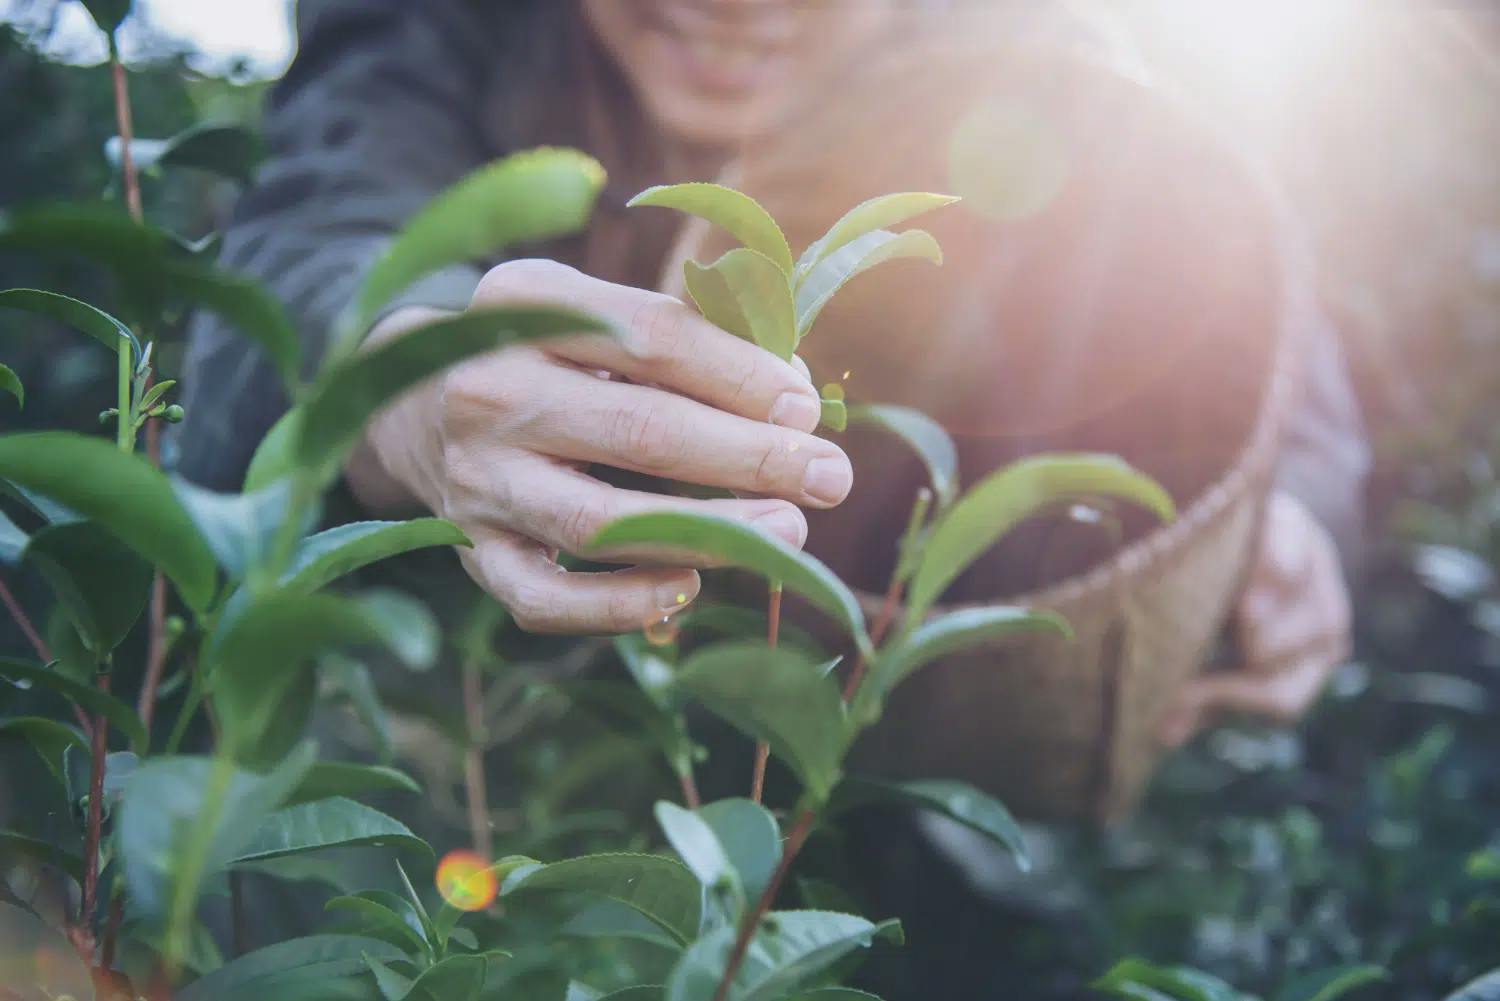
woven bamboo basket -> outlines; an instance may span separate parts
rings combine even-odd
[[[957,435],[967,485],[1005,461],[1041,451],[1085,449],[1119,454],[1168,486],[1180,517],[1163,527],[1126,512],[1116,543],[1057,546],[1053,529],[1032,527],[990,553],[955,583],[938,612],[1000,600],[1058,611],[1071,622],[1074,640],[1037,635],[931,666],[897,692],[882,722],[856,752],[856,764],[897,777],[960,777],[998,794],[1023,816],[1109,819],[1129,810],[1158,762],[1157,724],[1223,634],[1253,548],[1290,399],[1303,299],[1270,200],[1241,162],[1173,102],[1090,58],[1029,44],[1006,48],[993,24],[947,22],[856,68],[783,127],[747,146],[726,179],[763,201],[798,249],[817,237],[846,207],[879,193],[978,186],[978,197],[919,221],[945,248],[944,267],[899,261],[854,282],[831,304],[800,351],[822,381],[847,371],[850,398],[912,405],[935,417]],[[843,441],[856,463],[856,491],[838,511],[810,514],[809,549],[867,594],[873,618],[922,469],[901,447],[855,432]],[[691,227],[680,242],[666,279],[684,255],[710,261],[731,244],[701,227]],[[981,163],[954,162],[973,153],[977,134]]]

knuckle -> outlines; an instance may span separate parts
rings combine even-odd
[[[627,348],[636,359],[643,362],[662,362],[678,358],[687,346],[690,330],[691,314],[682,303],[665,296],[653,295],[637,308],[630,326],[631,334]]]
[[[562,620],[562,610],[549,589],[527,582],[511,582],[500,597],[501,603],[507,608],[518,627],[527,632],[543,633],[557,630]]]
[[[578,272],[568,265],[545,258],[524,258],[504,262],[490,269],[479,282],[474,298],[475,303],[497,303],[555,295],[559,285],[572,279]]]
[[[574,503],[565,513],[560,528],[560,545],[569,552],[578,554],[591,549],[592,540],[612,518],[607,504],[592,499]]]
[[[659,406],[644,406],[618,411],[614,416],[609,430],[610,444],[616,453],[653,467],[667,469],[679,463],[685,454],[687,446],[687,429],[683,421],[667,408]]]
[[[769,494],[779,493],[786,486],[787,472],[784,457],[785,451],[780,440],[773,437],[762,446],[761,455],[750,477],[750,489],[756,493]]]

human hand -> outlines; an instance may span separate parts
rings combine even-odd
[[[852,467],[840,448],[811,434],[819,421],[819,395],[803,373],[775,356],[708,323],[689,307],[666,295],[603,282],[553,261],[521,260],[496,266],[479,283],[471,307],[524,303],[565,306],[612,321],[622,336],[582,335],[504,349],[457,365],[400,398],[374,418],[349,472],[354,491],[369,504],[389,501],[394,486],[460,526],[475,544],[460,553],[467,571],[529,631],[556,633],[628,632],[681,607],[698,593],[698,560],[649,548],[594,553],[587,544],[605,524],[624,515],[663,510],[696,511],[744,521],[798,548],[806,541],[806,520],[797,506],[831,507],[844,499],[852,485]],[[767,498],[698,500],[616,488],[587,475],[588,464],[599,464]],[[435,317],[432,309],[396,311],[371,332],[369,343],[396,337]],[[642,565],[607,573],[565,572],[555,560],[559,550],[601,561]]]
[[[1227,713],[1245,713],[1288,724],[1300,718],[1316,700],[1335,668],[1347,658],[1351,649],[1349,597],[1333,539],[1299,500],[1279,491],[1269,498],[1258,550],[1234,618],[1241,663],[1236,669],[1195,677],[1159,730],[1163,743],[1175,748]]]

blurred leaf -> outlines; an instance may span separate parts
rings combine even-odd
[[[613,638],[613,646],[637,686],[646,697],[663,709],[671,710],[679,708],[682,699],[675,691],[675,667],[665,659],[639,634],[627,634]]]
[[[166,139],[134,138],[131,143],[132,159],[137,170],[143,172],[162,167],[187,167],[206,171],[247,184],[261,152],[259,140],[253,132],[237,124],[202,122]],[[122,140],[117,134],[105,143],[105,158],[116,170],[121,168]]]
[[[1444,999],[1444,1001],[1497,1001],[1500,997],[1500,967],[1478,977]]]
[[[774,1001],[803,984],[852,951],[870,946],[878,931],[877,926],[858,916],[816,911],[781,911],[768,914],[758,929],[743,962],[730,985],[725,1001]],[[673,970],[667,985],[667,1001],[699,1001],[714,996],[724,968],[725,959],[738,930],[727,926],[713,930],[691,946]]]
[[[1370,965],[1357,965],[1320,971],[1297,978],[1276,994],[1276,1001],[1335,1001],[1357,991],[1363,987],[1389,980],[1390,974],[1382,967]]]
[[[352,796],[375,792],[397,791],[420,794],[421,788],[415,780],[405,773],[390,767],[344,762],[319,762],[313,766],[285,803],[288,807],[336,796]]]
[[[29,742],[45,765],[61,785],[66,785],[63,767],[63,751],[70,746],[76,747],[80,753],[87,754],[90,748],[84,737],[71,726],[43,717],[17,717],[0,720],[0,734],[14,734]],[[4,671],[3,662],[0,662],[0,672]]]
[[[195,611],[205,611],[216,588],[216,569],[213,555],[174,494],[168,479],[141,456],[124,453],[108,441],[62,432],[43,432],[0,436],[0,477],[40,492],[101,525],[172,579],[185,602]]]
[[[832,571],[816,559],[776,539],[730,519],[684,512],[656,512],[619,518],[604,527],[589,544],[594,547],[609,548],[645,543],[667,546],[717,558],[723,562],[757,572],[770,581],[781,583],[842,623],[848,629],[862,651],[870,649],[862,612],[855,596]]]
[[[731,642],[712,645],[693,654],[680,670],[678,684],[712,712],[752,738],[767,742],[772,752],[787,763],[816,802],[825,802],[838,778],[846,742],[847,722],[842,698],[833,680],[819,672],[817,663],[797,651],[770,648],[762,642]]]
[[[29,538],[4,512],[0,510],[0,563],[11,565],[17,564]]]
[[[1030,869],[1030,862],[1023,833],[1010,813],[998,800],[964,782],[935,779],[898,782],[852,776],[840,782],[829,808],[830,816],[866,805],[892,805],[931,811],[951,819],[986,837],[1011,855],[1023,871]]]
[[[82,0],[83,5],[100,29],[112,35],[121,23],[131,12],[132,0]],[[113,49],[113,41],[110,48]]]
[[[1103,976],[1090,985],[1094,990],[1116,997],[1139,1001],[1245,1001],[1244,996],[1225,982],[1205,972],[1184,967],[1159,966],[1135,957],[1120,961]]]
[[[350,523],[320,532],[305,539],[295,552],[281,586],[303,593],[310,593],[347,574],[373,563],[417,549],[440,546],[471,546],[469,539],[453,523],[437,518],[419,518],[405,521],[370,521]]]
[[[1420,545],[1414,547],[1412,553],[1412,569],[1427,587],[1441,596],[1455,602],[1468,602],[1483,596],[1494,586],[1494,574],[1487,562],[1471,552],[1456,547],[1436,545]]]
[[[161,266],[161,277],[172,294],[192,305],[216,314],[240,335],[263,348],[285,386],[289,389],[297,385],[301,353],[301,340],[283,305],[256,282],[205,266],[193,260],[169,260]]]
[[[832,253],[841,249],[848,244],[877,230],[884,230],[936,209],[961,200],[954,196],[917,192],[907,192],[874,197],[852,208],[831,227],[824,236],[809,246],[797,262],[796,274],[799,279]]]
[[[344,797],[333,797],[286,807],[264,818],[257,827],[248,842],[238,849],[231,862],[252,862],[332,848],[362,845],[390,846],[399,850],[420,851],[430,856],[431,848],[400,822],[379,811]]]
[[[579,313],[548,307],[499,307],[473,310],[425,324],[355,355],[323,371],[300,407],[294,456],[303,467],[317,469],[338,459],[357,437],[368,419],[381,407],[407,389],[458,362],[518,342],[581,332],[610,333],[605,323]]]
[[[820,412],[819,425],[841,433],[847,429],[849,415],[848,406],[844,400],[830,398],[825,394],[820,400]]]
[[[243,759],[258,755],[261,736],[302,673],[307,672],[314,657],[333,648],[355,644],[380,644],[382,637],[369,613],[350,600],[322,594],[306,595],[274,591],[251,603],[210,638],[202,664],[219,713],[225,745]]]
[[[988,476],[960,498],[934,525],[908,590],[906,627],[914,627],[947,587],[982,554],[1015,526],[1066,497],[1101,496],[1135,502],[1166,521],[1174,517],[1174,503],[1160,485],[1113,456],[1086,454],[1053,454],[1017,461]]]
[[[15,682],[25,682],[48,689],[77,705],[91,715],[103,714],[112,726],[120,731],[138,752],[146,746],[145,731],[136,713],[122,702],[88,685],[81,684],[53,670],[9,658],[0,657],[0,675]]]
[[[957,451],[950,436],[936,421],[915,409],[891,405],[854,405],[849,408],[848,417],[851,422],[880,428],[900,438],[916,453],[926,467],[930,483],[938,501],[938,511],[944,510],[956,496],[959,480]]]
[[[1050,632],[1069,639],[1073,634],[1065,619],[1053,612],[1014,606],[995,606],[970,608],[942,615],[901,634],[880,652],[864,684],[870,688],[868,696],[861,690],[859,701],[862,707],[866,702],[878,707],[892,690],[928,663],[953,653],[1027,632]]]
[[[17,288],[0,291],[0,309],[15,309],[49,317],[93,338],[112,352],[117,351],[119,342],[122,338],[130,344],[133,357],[139,360],[142,349],[140,343],[127,326],[113,316],[82,301],[61,294],[35,289]]]
[[[300,784],[315,759],[315,747],[306,742],[272,771],[263,775],[240,770],[222,758],[172,756],[152,758],[139,766],[126,783],[116,815],[115,839],[134,912],[150,919],[164,918],[177,896],[196,897],[201,880],[236,858],[255,835],[262,821],[281,806]],[[219,1001],[220,995],[205,995]]]
[[[443,267],[487,259],[506,246],[551,238],[578,231],[585,226],[606,176],[598,162],[573,150],[542,148],[515,154],[481,168],[446,190],[420,211],[406,225],[366,275],[354,307],[351,336],[364,336],[387,302],[421,278]]]
[[[724,229],[748,248],[767,257],[784,276],[790,277],[793,266],[791,252],[784,235],[772,217],[751,197],[733,189],[710,183],[686,183],[652,187],[638,194],[627,203],[629,207],[652,206],[671,208],[701,217]]]
[[[242,580],[251,568],[262,562],[267,555],[276,533],[287,513],[289,494],[288,484],[279,482],[254,492],[238,494],[224,494],[208,490],[175,476],[170,481],[172,490],[221,567],[232,580]]]
[[[909,230],[899,233],[878,230],[856,239],[825,257],[804,276],[796,291],[796,328],[798,340],[807,335],[824,307],[842,287],[859,274],[887,261],[905,258],[923,259],[941,265],[942,252],[935,239],[923,230]]]
[[[789,1001],[882,1001],[877,995],[855,989],[840,987],[831,987],[811,991],[797,995]]]
[[[394,757],[394,747],[391,740],[386,714],[378,692],[367,667],[359,662],[340,654],[327,654],[320,662],[321,673],[334,692],[342,692],[347,696],[356,715],[370,732],[381,760],[389,763]]]
[[[9,903],[0,902],[0,982],[20,1001],[43,1001],[70,996],[78,1001],[92,1001],[96,997],[91,972],[67,938],[58,930],[47,925],[32,913]]]
[[[152,569],[131,550],[95,521],[48,525],[34,533],[22,555],[23,561],[36,567],[47,580],[60,605],[95,658],[101,662],[125,639],[145,608],[152,580]]]
[[[366,969],[364,955],[387,961],[403,958],[403,952],[388,943],[368,937],[345,935],[313,935],[281,942],[246,954],[174,993],[177,1001],[284,1001],[317,1001],[319,984],[329,1001],[350,995],[334,994],[334,985],[348,979],[363,978]]]
[[[550,687],[582,709],[631,736],[645,736],[662,752],[677,774],[684,774],[691,767],[693,745],[680,719],[641,691],[623,682],[582,680],[556,683]]]
[[[611,899],[632,908],[654,922],[681,944],[686,944],[697,936],[700,923],[701,891],[697,880],[689,870],[674,859],[653,855],[613,853],[586,856],[514,871],[502,884],[502,895],[507,898],[536,891],[570,891]]]
[[[602,995],[597,1001],[665,1001],[665,987],[660,985],[636,985]]]
[[[21,381],[14,371],[4,364],[0,364],[0,390],[8,393],[15,398],[18,408],[24,408],[25,398],[24,387]]]
[[[675,952],[680,948],[679,943],[664,933],[660,925],[642,915],[636,910],[612,900],[599,900],[576,914],[559,929],[561,934],[586,938],[609,939],[631,939],[645,942]]]
[[[366,615],[368,621],[387,649],[410,671],[428,671],[436,664],[442,645],[441,627],[427,605],[411,594],[390,588],[368,589],[353,595],[352,599]]]
[[[67,875],[81,885],[84,877],[83,859],[75,852],[66,850],[53,840],[43,840],[13,831],[0,829],[0,851],[8,859],[26,856],[41,864],[52,866]],[[0,973],[5,969],[5,939],[0,936]],[[1,927],[4,919],[0,919]]]
[[[782,855],[780,831],[773,816],[761,805],[744,798],[729,798],[704,805],[696,812],[714,833],[738,875],[748,903],[757,902],[766,887]]]
[[[795,309],[786,276],[770,258],[749,248],[737,248],[729,251],[705,269],[689,259],[684,264],[685,285],[698,309],[709,322],[789,361],[794,351],[797,337]]]
[[[242,491],[247,494],[257,492],[270,486],[277,480],[287,476],[296,469],[295,451],[301,431],[302,409],[294,406],[277,419],[258,444],[249,463],[242,486]]]

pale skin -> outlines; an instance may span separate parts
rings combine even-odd
[[[417,503],[457,524],[475,543],[461,554],[467,572],[531,632],[584,634],[633,632],[692,601],[700,587],[696,561],[662,551],[593,552],[587,543],[612,518],[652,510],[695,510],[741,520],[800,548],[808,532],[801,509],[837,506],[854,485],[850,461],[836,445],[815,436],[819,403],[805,370],[713,327],[675,297],[600,281],[553,261],[514,261],[495,268],[478,284],[471,306],[552,303],[599,315],[617,327],[620,337],[582,336],[501,351],[457,366],[405,395],[374,419],[347,469],[356,495],[375,510]],[[802,6],[787,0],[580,0],[586,20],[623,73],[680,163],[723,163],[723,151],[754,131],[826,63],[884,31],[898,4],[875,0]],[[1298,501],[1277,493],[1267,506],[1261,541],[1234,618],[1243,660],[1236,670],[1205,676],[1188,688],[1160,730],[1163,742],[1176,746],[1227,713],[1248,713],[1292,722],[1312,704],[1349,647],[1349,599],[1330,535]],[[609,466],[732,491],[739,499],[699,500],[611,487],[587,473],[590,466]],[[433,310],[407,307],[384,318],[370,334],[368,344],[401,335],[439,315]],[[560,551],[627,565],[615,572],[568,572],[556,562]]]

